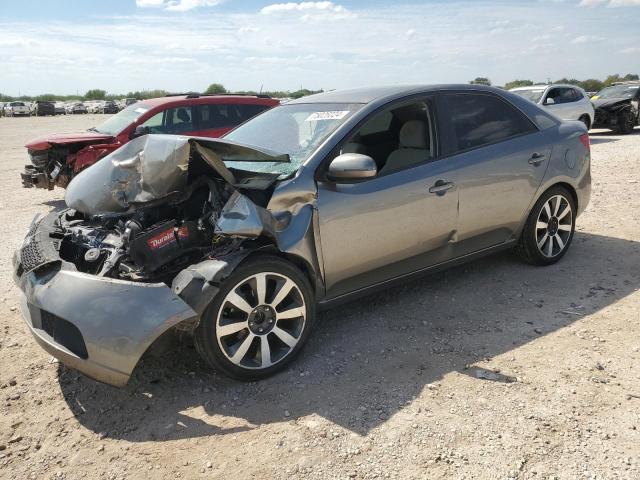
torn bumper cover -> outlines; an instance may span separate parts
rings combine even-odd
[[[30,234],[14,256],[14,279],[22,292],[21,299],[22,314],[31,332],[42,348],[65,364],[99,381],[116,386],[125,385],[139,360],[147,349],[162,333],[180,323],[198,318],[194,310],[164,284],[148,284],[101,277],[76,271],[74,266],[56,256],[55,240],[47,235],[47,223],[52,221],[53,214],[31,227]]]

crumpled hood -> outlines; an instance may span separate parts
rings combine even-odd
[[[618,107],[631,102],[631,99],[627,98],[609,98],[605,99],[601,99],[591,100],[595,108],[611,109],[612,108]]]
[[[62,145],[76,143],[98,143],[107,141],[111,141],[115,138],[110,135],[96,132],[86,131],[79,131],[81,132],[76,132],[53,134],[47,136],[34,139],[25,144],[25,147],[30,150],[43,150],[47,149],[52,145]]]
[[[289,156],[250,147],[221,139],[165,135],[144,135],[133,140],[80,173],[68,185],[65,196],[65,201],[69,207],[86,214],[93,215],[112,213],[123,213],[138,205],[165,198],[171,194],[182,191],[187,187],[189,163],[193,154],[198,154],[211,169],[213,173],[232,185],[236,185],[235,175],[225,166],[224,161],[289,162]]]

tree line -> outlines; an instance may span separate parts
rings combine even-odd
[[[66,95],[44,94],[33,96],[24,95],[16,97],[0,94],[0,102],[17,101],[49,101],[118,100],[124,98],[134,98],[138,100],[161,97],[169,95],[168,91],[161,89],[131,91],[124,94],[113,94],[101,89],[90,89],[83,95]],[[553,83],[572,84],[580,87],[587,91],[593,92],[598,91],[616,82],[640,80],[639,74],[615,74],[607,76],[604,80],[592,79],[580,80],[573,78],[562,78],[552,82],[535,82],[531,80],[514,80],[506,83],[502,88],[507,89],[530,86],[538,84]],[[295,91],[278,90],[274,91],[239,91],[227,90],[221,83],[213,83],[202,93],[209,94],[234,94],[253,95],[262,94],[277,98],[299,98],[324,91],[322,89],[316,90],[302,89]],[[486,77],[478,77],[468,83],[492,86],[491,80]],[[197,93],[195,92],[180,92],[184,93]]]
[[[34,96],[22,95],[17,97],[0,94],[0,102],[17,101],[77,101],[100,100],[118,100],[124,98],[134,98],[138,100],[161,97],[171,94],[171,92],[161,89],[131,91],[124,94],[113,94],[101,89],[92,89],[87,91],[84,95],[66,95],[44,94]],[[209,94],[231,94],[254,95],[261,94],[270,96],[274,98],[298,98],[309,95],[322,92],[322,89],[318,90],[301,89],[296,91],[288,91],[284,90],[274,91],[232,91],[228,90],[221,84],[217,83],[213,83],[202,93]],[[179,92],[182,93],[198,93],[196,92]]]
[[[580,80],[573,78],[562,78],[552,82],[547,81],[543,82],[535,82],[531,80],[514,80],[506,83],[502,88],[508,90],[513,88],[530,86],[550,83],[559,84],[569,84],[578,86],[589,92],[596,92],[617,82],[630,81],[635,81],[640,80],[639,74],[627,74],[623,76],[619,74],[608,75],[605,80],[592,79]],[[490,79],[485,77],[478,77],[468,83],[473,84],[492,85]]]

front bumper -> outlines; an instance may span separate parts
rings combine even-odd
[[[605,110],[601,108],[596,108],[592,128],[612,128],[618,126],[618,112],[614,111]]]
[[[57,214],[53,213],[33,225],[23,245],[14,255],[14,279],[21,291],[21,311],[27,326],[40,346],[63,363],[99,381],[116,386],[124,386],[142,355],[153,342],[166,331],[182,322],[197,320],[197,313],[164,284],[146,284],[96,276],[76,271],[75,266],[56,256],[55,240],[49,237],[48,232]]]

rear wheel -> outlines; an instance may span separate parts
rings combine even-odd
[[[553,187],[543,194],[533,207],[526,222],[518,244],[515,250],[519,257],[526,262],[535,265],[549,265],[555,263],[561,259],[569,248],[574,234],[576,210],[575,202],[571,194],[564,187]]]
[[[195,332],[195,344],[199,353],[207,363],[228,376],[242,380],[255,380],[267,377],[284,368],[297,355],[308,338],[315,318],[315,308],[314,297],[308,280],[295,266],[277,257],[264,256],[249,260],[236,269],[223,284],[219,293],[203,314],[201,321]]]
[[[627,108],[618,115],[618,122],[616,132],[622,134],[627,134],[631,133],[634,129],[635,124],[635,120],[632,113],[630,109]]]

